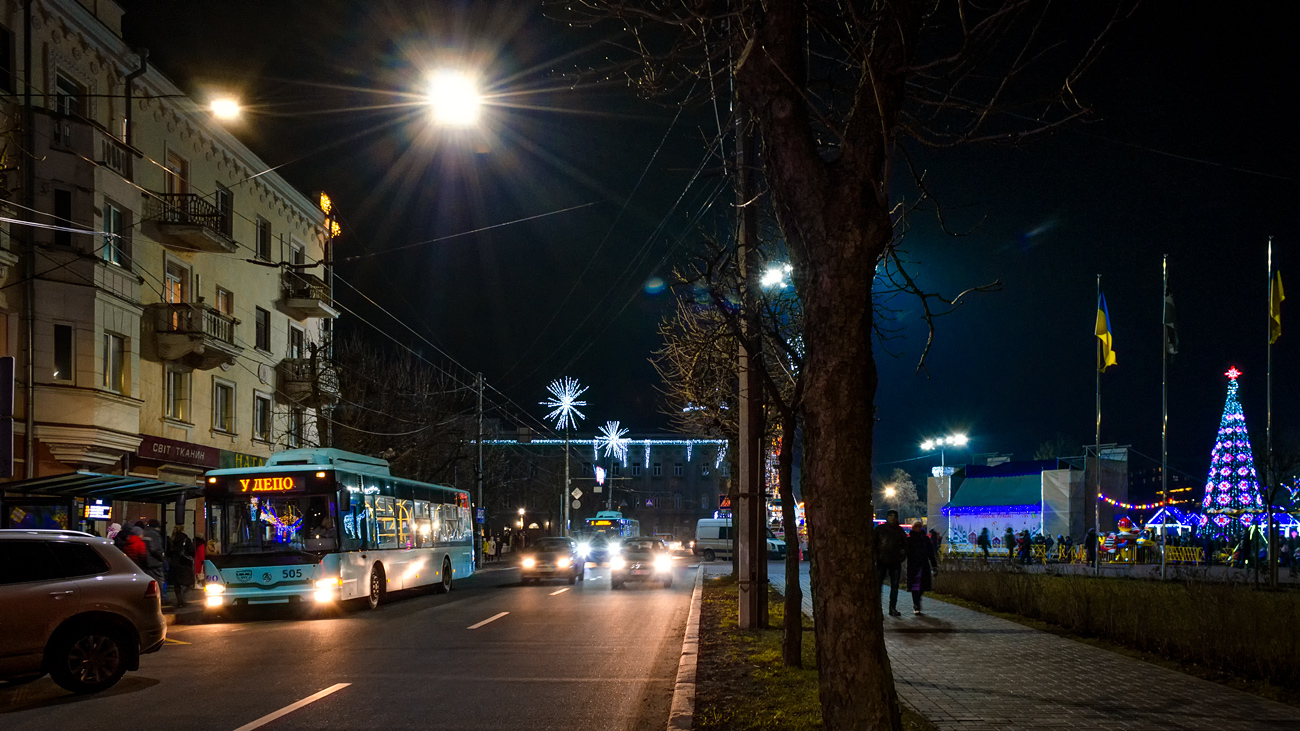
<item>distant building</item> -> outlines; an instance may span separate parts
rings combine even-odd
[[[55,476],[80,470],[193,488],[206,469],[259,464],[276,449],[316,443],[316,412],[336,398],[336,385],[317,358],[335,317],[327,268],[332,229],[320,198],[299,192],[220,125],[204,101],[189,97],[121,37],[122,10],[111,0],[47,0],[37,3],[0,0],[0,125],[5,157],[0,207],[12,222],[0,224],[0,355],[16,356],[15,477]],[[76,527],[78,506],[64,497],[44,497],[8,490],[0,524],[21,513],[25,521]],[[115,500],[114,518],[162,517],[159,505]],[[189,500],[182,522],[191,534],[202,524],[202,501]]]

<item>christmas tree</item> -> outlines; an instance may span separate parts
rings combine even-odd
[[[1265,512],[1241,403],[1238,398],[1238,380],[1242,373],[1234,367],[1225,374],[1229,379],[1225,405],[1211,459],[1211,463],[1202,507],[1208,519],[1207,530],[1220,537],[1231,537],[1256,521],[1257,515]]]

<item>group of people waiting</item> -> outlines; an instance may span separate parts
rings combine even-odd
[[[927,533],[924,525],[920,522],[913,523],[910,532],[905,531],[899,522],[899,513],[895,510],[889,510],[885,523],[875,526],[875,552],[879,584],[890,582],[889,615],[896,617],[901,615],[897,608],[900,579],[906,566],[906,585],[912,596],[914,614],[922,614],[922,597],[925,591],[931,590],[933,576],[938,573],[938,548],[939,534],[935,532]]]
[[[161,593],[164,597],[169,587],[174,591],[178,609],[186,606],[186,591],[194,588],[197,577],[202,575],[208,547],[204,536],[197,536],[192,541],[180,526],[175,527],[170,541],[164,541],[161,532],[161,524],[156,518],[121,524],[110,525],[107,537],[148,575],[159,583]]]

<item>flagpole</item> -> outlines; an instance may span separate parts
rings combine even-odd
[[[1162,309],[1162,443],[1161,476],[1162,527],[1161,534],[1161,579],[1166,579],[1166,556],[1169,501],[1167,497],[1167,457],[1168,445],[1167,440],[1168,408],[1167,389],[1167,369],[1170,341],[1168,317],[1168,300],[1169,294],[1168,285],[1167,254],[1165,254],[1162,263],[1163,290],[1161,303]]]
[[[1101,400],[1100,389],[1100,376],[1103,360],[1102,343],[1101,339],[1097,337],[1097,365],[1095,373],[1096,415],[1096,425],[1094,454],[1096,470],[1096,496],[1094,510],[1094,520],[1095,540],[1097,544],[1094,548],[1094,574],[1099,574],[1101,545],[1100,518],[1101,487],[1100,449]],[[1100,308],[1101,296],[1101,275],[1097,274],[1097,301]]]
[[[1278,580],[1277,572],[1274,527],[1273,457],[1272,452],[1272,364],[1273,296],[1272,243],[1273,237],[1269,235],[1267,260],[1268,294],[1267,366],[1266,407],[1267,420],[1266,435],[1266,463],[1265,472],[1267,501],[1266,499],[1268,538],[1268,554],[1270,587],[1276,588]]]

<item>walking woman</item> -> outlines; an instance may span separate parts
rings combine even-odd
[[[924,592],[932,589],[932,575],[938,571],[937,557],[933,542],[927,534],[923,523],[917,522],[912,525],[911,532],[905,542],[907,565],[907,585],[912,594],[914,614],[922,614],[922,597]]]

